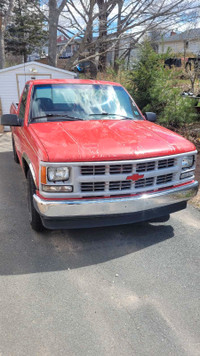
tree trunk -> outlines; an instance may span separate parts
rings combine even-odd
[[[127,71],[129,68],[130,62],[131,48],[128,49],[127,58]]]
[[[190,76],[191,86],[191,92],[194,93],[194,88],[196,77],[195,73],[194,75],[192,75]]]
[[[121,27],[121,17],[123,2],[123,0],[118,0],[118,12],[117,29],[117,38],[119,38]],[[114,54],[114,69],[117,73],[119,69],[119,63],[117,63],[117,60],[119,57],[120,44],[120,40],[119,39],[116,43]]]
[[[100,38],[99,51],[100,55],[99,56],[99,68],[102,72],[106,70],[106,63],[107,53],[105,53],[107,49],[107,45],[105,42],[107,35],[107,9],[104,0],[97,0],[97,2],[99,10],[99,40]]]
[[[55,67],[57,66],[57,29],[58,25],[59,13],[57,8],[57,4],[56,0],[49,0],[49,36],[48,55],[48,64]]]
[[[10,20],[10,18],[13,8],[14,4],[14,0],[9,0],[8,5],[7,11],[5,12],[4,17],[2,11],[0,11],[0,69],[4,68],[5,62],[5,50],[4,37],[5,29],[8,24]]]
[[[3,69],[5,64],[5,55],[4,38],[4,34],[5,28],[3,24],[2,16],[0,13],[0,69]]]
[[[88,14],[88,20],[86,29],[85,38],[87,46],[88,44],[90,45],[89,49],[89,53],[91,54],[95,51],[94,50],[95,45],[91,47],[91,45],[93,38],[93,18],[92,18],[94,7],[95,2],[92,0],[90,0],[90,8]]]

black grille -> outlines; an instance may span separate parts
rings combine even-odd
[[[155,169],[155,163],[153,160],[152,162],[140,163],[139,162],[136,166],[136,172],[142,172],[151,171]]]
[[[125,173],[123,174],[127,173],[127,174],[132,172],[132,165],[130,164],[125,164],[123,165],[110,165],[110,174],[121,174]]]
[[[104,175],[105,173],[105,165],[99,165],[95,166],[81,166],[81,175]]]
[[[89,192],[104,191],[105,189],[105,182],[83,182],[85,183],[81,183],[81,191],[84,192]]]
[[[160,169],[169,168],[174,166],[175,160],[174,158],[169,158],[171,159],[165,159],[158,161],[158,169]]]
[[[113,182],[109,182],[109,188],[110,192],[112,190],[124,190],[131,189],[131,182],[129,181],[111,181]]]
[[[150,178],[143,179],[139,179],[139,180],[135,182],[135,187],[136,189],[141,188],[145,188],[153,185],[154,181],[154,178],[152,177],[148,177]]]
[[[165,175],[162,175],[157,177],[156,184],[159,185],[161,184],[165,184],[172,181],[173,177],[173,174],[169,174]]]

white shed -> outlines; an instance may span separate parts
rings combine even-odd
[[[12,102],[18,103],[22,91],[27,81],[33,79],[41,79],[50,78],[65,79],[76,78],[76,73],[64,70],[44,64],[37,62],[28,62],[23,64],[22,64],[0,70],[0,99],[2,107],[2,113],[5,114],[9,113]]]

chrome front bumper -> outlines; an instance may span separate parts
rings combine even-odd
[[[148,210],[164,207],[189,200],[197,194],[198,188],[198,181],[186,185],[174,188],[152,193],[137,195],[139,196],[115,198],[116,197],[109,198],[70,200],[56,200],[58,201],[43,200],[35,194],[33,197],[34,205],[39,214],[43,217],[48,219],[86,217],[103,216],[128,214]]]

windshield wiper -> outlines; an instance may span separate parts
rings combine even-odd
[[[125,116],[126,115],[122,115],[113,113],[102,112],[100,113],[89,114],[89,116],[117,116],[121,117],[125,120],[133,120],[133,118]]]
[[[51,117],[61,117],[67,120],[68,121],[75,121],[80,120],[82,121],[83,119],[78,117],[72,116],[65,114],[51,114],[53,113],[44,115],[40,116],[34,117],[30,120],[33,121],[39,119]]]

